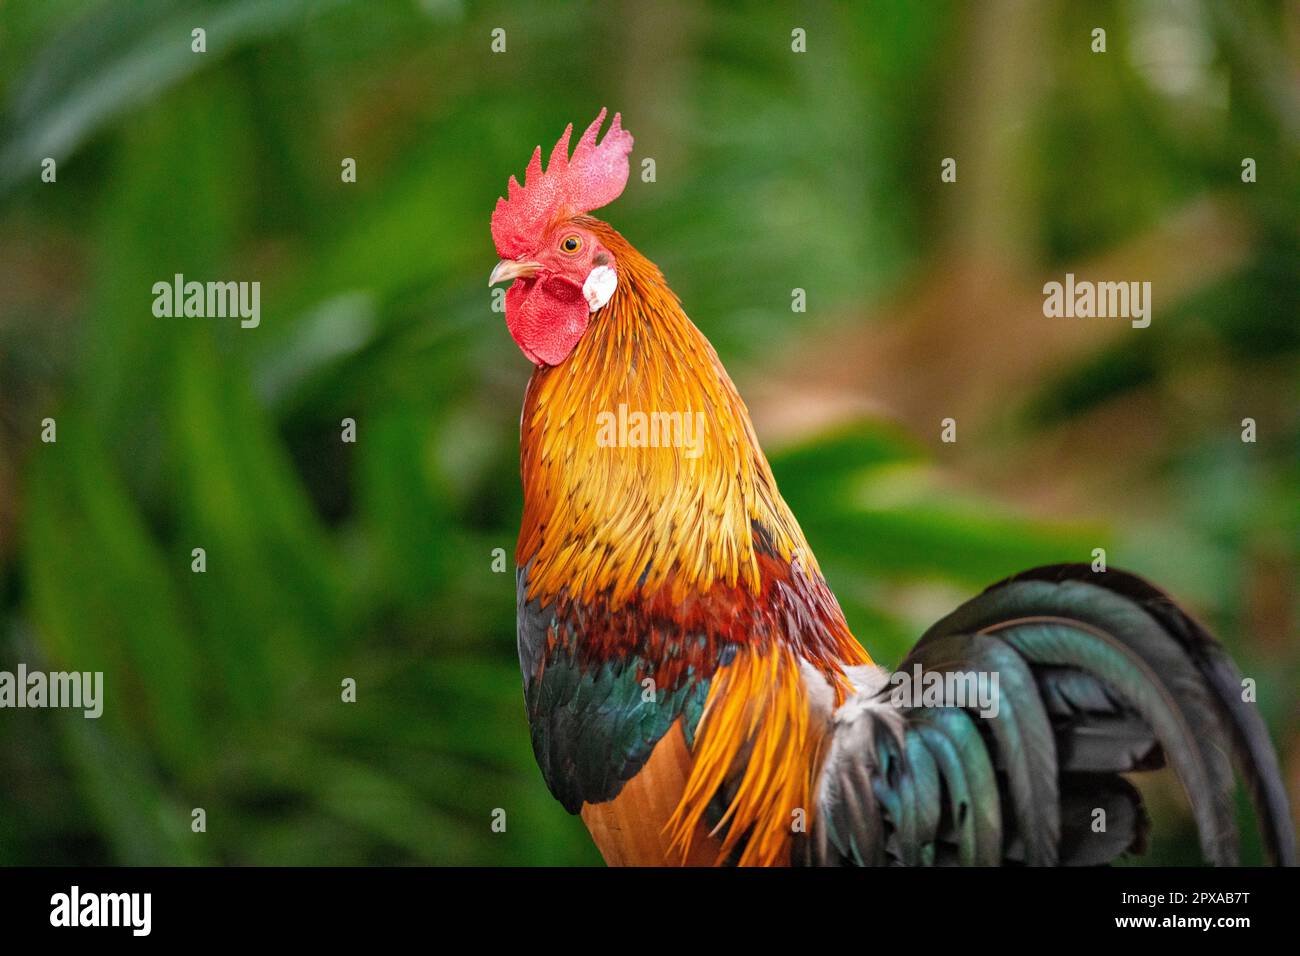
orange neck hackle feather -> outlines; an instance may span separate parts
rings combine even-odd
[[[819,738],[801,695],[801,656],[822,672],[839,701],[850,687],[842,667],[870,661],[848,630],[793,514],[782,500],[742,399],[707,340],[689,320],[658,269],[604,222],[583,216],[573,221],[593,230],[615,259],[619,286],[570,355],[558,366],[537,368],[529,384],[521,422],[521,466],[526,503],[516,557],[520,567],[528,566],[526,598],[596,604],[613,617],[634,600],[707,617],[710,626],[732,635],[743,632],[755,611],[796,586],[812,589],[827,638],[812,651],[775,625],[744,636],[734,657],[713,679],[695,738],[691,774],[669,828],[683,854],[710,801],[725,781],[736,792],[722,820],[724,856],[747,837],[741,863],[776,863],[788,856],[792,815],[799,808],[810,817]],[[597,416],[624,406],[638,411],[703,415],[702,449],[696,458],[675,447],[607,447],[598,440]],[[755,527],[765,529],[763,548],[756,546]]]
[[[594,230],[616,259],[619,284],[613,296],[564,364],[537,369],[529,385],[521,424],[522,476],[527,495],[516,558],[531,562],[528,596],[553,595],[565,588],[575,599],[590,600],[607,591],[616,610],[634,591],[655,592],[671,579],[675,601],[707,591],[715,582],[759,591],[760,579],[751,521],[768,526],[780,555],[814,573],[819,569],[793,516],[780,497],[744,404],[710,344],[689,320],[658,269],[607,224],[585,217],[574,220]],[[608,448],[598,442],[597,414],[616,411],[620,405],[647,412],[704,413],[703,450],[698,458],[687,457],[680,448],[644,447]]]

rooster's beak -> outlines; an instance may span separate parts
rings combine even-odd
[[[501,260],[493,270],[489,278],[489,286],[505,281],[512,281],[518,278],[529,278],[537,274],[541,267],[540,263],[529,261]]]

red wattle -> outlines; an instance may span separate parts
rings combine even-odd
[[[590,317],[589,307],[583,295],[581,286],[568,278],[556,275],[538,279],[516,280],[507,291],[505,302],[507,326],[512,337],[528,359],[535,364],[556,366],[567,357],[584,333]]]

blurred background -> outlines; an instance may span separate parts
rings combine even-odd
[[[881,663],[895,664],[924,627],[989,582],[1037,563],[1106,557],[1161,583],[1219,632],[1257,687],[1295,798],[1300,797],[1300,5],[1268,2],[764,3],[213,0],[7,0],[0,20],[0,668],[104,670],[104,717],[49,710],[0,712],[0,864],[597,864],[586,830],[548,795],[530,753],[515,652],[513,571],[492,571],[493,548],[512,554],[519,519],[518,414],[529,369],[490,303],[490,209],[532,151],[609,105],[637,138],[626,194],[602,214],[659,265],[739,383],[779,479],[859,637]],[[1153,324],[1044,318],[1042,285],[1069,272],[1083,279],[1152,282]],[[153,316],[151,286],[173,277],[261,282],[261,323]],[[1173,780],[1149,785],[1157,863],[1195,862],[1195,833]],[[1248,860],[1261,855],[1243,803]],[[940,183],[943,158],[957,159],[957,183]],[[207,573],[191,573],[192,548],[206,549]],[[206,29],[207,53],[190,52],[193,28]],[[190,832],[194,807],[206,809],[207,833]],[[40,442],[44,418],[57,420],[57,443]],[[340,702],[345,677],[357,680],[357,703]],[[492,809],[507,810],[507,832],[490,831]],[[956,419],[957,442],[940,441],[942,419]],[[806,289],[807,313],[791,312],[793,288]],[[57,182],[41,182],[43,158],[57,160]],[[342,419],[356,419],[356,443],[340,441]],[[807,53],[791,52],[793,28],[806,30]],[[1240,440],[1245,417],[1257,421],[1258,442]],[[357,182],[342,182],[342,159],[356,159]]]

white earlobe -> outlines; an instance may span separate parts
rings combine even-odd
[[[593,312],[604,306],[612,296],[617,286],[618,281],[616,271],[608,266],[597,266],[589,274],[583,285],[583,293],[591,311]]]

